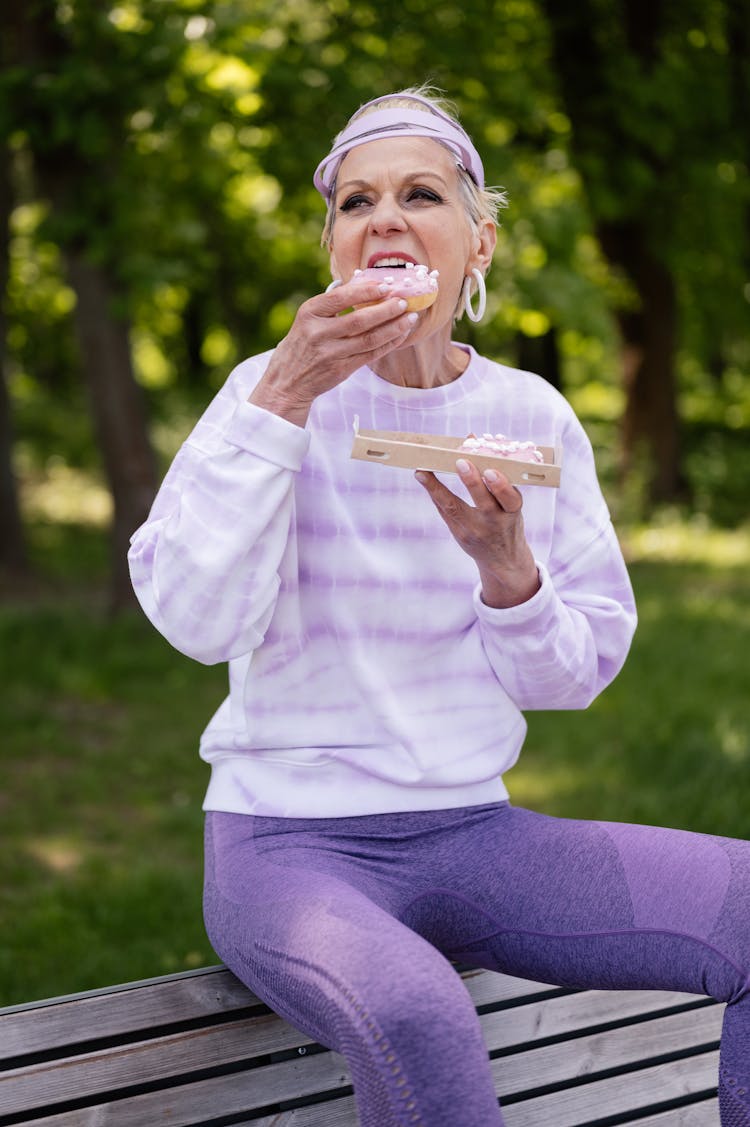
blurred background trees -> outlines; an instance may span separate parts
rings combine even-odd
[[[627,552],[641,621],[625,671],[587,713],[532,713],[525,753],[509,780],[514,800],[554,814],[650,822],[747,837],[750,733],[745,655],[750,624],[750,378],[749,0],[288,0],[5,0],[0,38],[0,706],[5,723],[0,751],[0,846],[4,861],[0,893],[0,1001],[8,1003],[215,962],[200,921],[201,803],[207,772],[194,751],[199,733],[225,693],[226,669],[207,669],[173,651],[140,614],[103,614],[131,601],[124,548],[174,450],[236,361],[277,342],[300,303],[330,280],[319,238],[324,208],[310,181],[314,167],[353,109],[376,94],[428,80],[452,97],[483,155],[489,181],[509,189],[484,322],[458,333],[493,357],[539,371],[568,396],[594,441],[599,468]]]
[[[428,80],[452,97],[484,156],[488,181],[508,188],[510,199],[490,280],[489,316],[460,332],[489,355],[538,370],[568,394],[600,447],[602,468],[621,504],[641,516],[655,504],[677,503],[727,525],[745,520],[750,464],[745,442],[750,415],[748,311],[750,18],[747,0],[574,0],[477,0],[473,5],[397,0],[122,0],[8,0],[1,47],[0,118],[4,139],[0,176],[3,382],[0,391],[0,566],[24,575],[38,522],[56,519],[50,483],[81,490],[111,528],[111,602],[118,607],[131,600],[124,560],[128,536],[144,517],[165,459],[237,359],[272,345],[286,331],[300,302],[328,282],[327,264],[318,243],[323,207],[310,182],[312,170],[354,107],[376,94]]]

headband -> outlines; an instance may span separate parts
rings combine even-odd
[[[479,188],[484,188],[484,172],[482,162],[470,137],[456,121],[423,98],[409,94],[405,98],[423,103],[427,112],[404,107],[380,109],[366,114],[360,113],[338,136],[330,152],[319,164],[314,175],[314,185],[328,203],[332,195],[341,161],[351,149],[370,141],[403,136],[419,136],[431,138],[443,144],[456,156],[458,165],[469,174]],[[386,95],[368,102],[365,109],[398,95]]]

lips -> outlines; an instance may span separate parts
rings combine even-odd
[[[393,251],[386,252],[383,251],[374,253],[368,260],[367,265],[367,269],[378,267],[405,268],[407,264],[418,265],[417,260],[410,255],[399,252],[394,253]]]

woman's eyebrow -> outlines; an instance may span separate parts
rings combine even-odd
[[[408,172],[403,178],[404,182],[412,182],[422,180],[429,178],[437,181],[447,189],[447,184],[444,178],[438,173],[433,170],[427,169]],[[355,188],[365,189],[373,186],[366,180],[357,178],[349,180],[337,185],[337,192],[349,191]]]

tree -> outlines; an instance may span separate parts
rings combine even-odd
[[[79,5],[75,12],[47,0],[17,1],[6,11],[4,88],[7,132],[22,132],[32,156],[38,193],[50,203],[50,227],[63,252],[68,278],[77,298],[76,313],[81,361],[114,504],[111,605],[116,609],[133,601],[125,555],[128,536],[147,514],[155,487],[155,467],[141,394],[134,379],[129,346],[129,319],[119,299],[121,288],[115,257],[99,233],[117,222],[116,188],[126,140],[125,125],[127,111],[133,109],[129,81],[124,81],[127,53],[108,53],[106,69],[100,62],[108,15],[96,6]]]
[[[720,276],[709,279],[724,306],[713,336],[740,302],[740,286],[726,286],[746,240],[733,238],[740,199],[728,199],[716,170],[737,160],[741,130],[737,128],[727,56],[732,47],[726,33],[733,4],[710,0],[670,6],[665,0],[581,0],[570,6],[542,0],[551,31],[555,71],[563,104],[572,122],[572,145],[575,162],[583,177],[597,235],[608,259],[630,284],[635,299],[619,309],[627,400],[623,433],[626,469],[641,446],[650,457],[650,494],[653,501],[676,500],[682,493],[677,400],[676,353],[682,339],[680,311],[687,303],[703,304],[714,248],[704,240],[705,214],[713,212],[714,239],[728,250]]]

